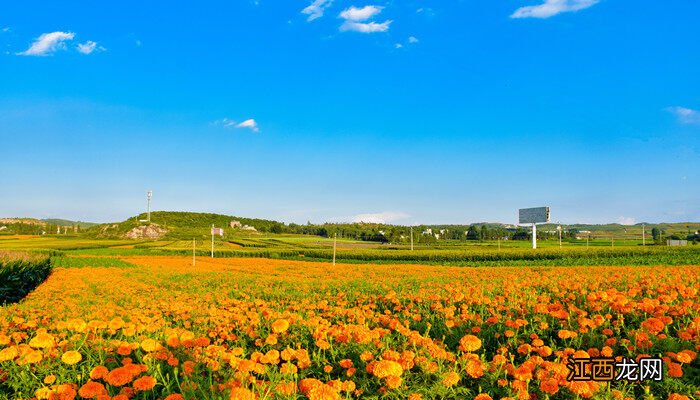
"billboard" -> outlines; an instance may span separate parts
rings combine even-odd
[[[211,234],[214,235],[218,235],[223,237],[224,234],[224,230],[221,228],[211,228]]]
[[[550,211],[549,207],[539,207],[533,208],[519,209],[519,224],[527,224],[544,223],[549,222]]]

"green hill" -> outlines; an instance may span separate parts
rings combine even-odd
[[[98,225],[98,223],[87,222],[79,221],[74,221],[63,219],[59,219],[53,218],[55,219],[42,219],[41,221],[45,222],[45,223],[54,225],[59,226],[77,226],[81,228],[89,228]]]

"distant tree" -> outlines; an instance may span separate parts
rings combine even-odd
[[[486,240],[488,237],[488,227],[487,229],[486,225],[482,225],[480,229],[480,240]]]
[[[470,226],[467,232],[466,237],[467,240],[478,240],[479,238],[479,233],[476,228],[475,226]]]
[[[660,240],[660,238],[661,232],[659,228],[655,227],[652,230],[652,236],[654,241],[656,241]]]

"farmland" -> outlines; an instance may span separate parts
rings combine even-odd
[[[169,233],[156,239],[123,237],[137,222],[90,227],[76,235],[0,235],[0,276],[12,276],[14,297],[0,309],[0,399],[304,399],[376,398],[397,399],[577,399],[687,399],[700,397],[700,302],[700,246],[672,247],[642,243],[638,237],[572,239],[540,241],[540,249],[530,249],[528,240],[416,240],[413,251],[406,243],[384,243],[348,238],[337,239],[336,264],[332,265],[334,239],[309,234],[229,231],[212,242],[207,230],[212,220],[196,221],[191,214],[164,214]],[[568,360],[602,356],[628,360],[649,356],[663,359],[663,380],[642,382],[569,381]]]

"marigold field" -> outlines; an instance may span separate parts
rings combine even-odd
[[[687,399],[700,397],[700,267],[443,267],[439,266],[338,264],[262,259],[198,259],[194,268],[189,257],[63,258],[48,279],[20,302],[0,308],[0,398],[17,399],[303,399],[377,398],[396,399],[559,399],[582,398],[621,399]],[[624,357],[663,356],[665,377],[659,382],[568,382],[567,358],[599,356]]]

